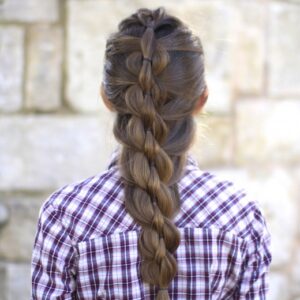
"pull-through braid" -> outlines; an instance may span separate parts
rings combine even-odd
[[[166,152],[160,146],[165,140],[169,133],[167,125],[157,112],[158,108],[164,103],[166,96],[155,82],[154,73],[159,74],[165,67],[169,61],[167,52],[156,48],[154,32],[155,20],[151,19],[147,20],[145,14],[141,13],[137,15],[146,28],[141,40],[141,67],[138,74],[138,83],[127,89],[125,93],[125,101],[132,114],[127,126],[128,137],[134,137],[136,149],[130,149],[124,148],[121,157],[121,164],[129,163],[124,176],[128,182],[134,182],[134,188],[127,186],[126,191],[126,207],[135,217],[139,215],[138,220],[142,222],[143,228],[139,237],[139,250],[142,255],[143,260],[141,264],[141,275],[145,282],[161,287],[156,299],[169,299],[167,287],[177,272],[177,264],[172,253],[176,250],[180,242],[180,233],[171,220],[177,207],[174,203],[174,195],[168,186],[169,181],[173,173],[173,162]],[[128,56],[127,63],[130,71],[135,72],[130,66],[134,65],[134,61],[137,57],[137,53]],[[141,207],[147,208],[147,216],[141,215]]]
[[[127,211],[141,227],[138,243],[138,248],[141,258],[140,271],[142,280],[157,287],[157,300],[169,300],[168,288],[178,269],[174,254],[180,243],[180,232],[172,221],[180,208],[180,201],[177,184],[183,173],[187,158],[186,154],[194,139],[195,127],[192,112],[199,95],[203,92],[205,85],[203,74],[202,46],[199,38],[195,37],[180,20],[167,14],[162,6],[155,10],[141,9],[119,23],[119,32],[111,35],[107,42],[104,78],[105,93],[117,112],[113,130],[114,136],[123,145],[118,162],[124,186],[124,202]]]

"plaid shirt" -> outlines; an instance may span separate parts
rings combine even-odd
[[[31,270],[32,290],[31,299],[154,299],[158,288],[142,282],[139,273],[140,258],[137,246],[140,227],[126,211],[122,200],[123,188],[116,162],[119,146],[113,151],[106,170],[90,177],[61,187],[49,196],[40,209],[32,257]],[[272,258],[270,250],[270,235],[264,218],[257,202],[249,198],[244,189],[227,180],[221,179],[216,175],[200,169],[194,157],[189,153],[184,175],[178,183],[178,187],[181,198],[181,208],[174,221],[181,233],[181,243],[174,254],[178,264],[178,273],[169,286],[170,299],[223,299],[265,299],[269,288],[268,279],[269,268]]]

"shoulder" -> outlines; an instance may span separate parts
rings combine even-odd
[[[196,164],[186,172],[180,183],[181,194],[183,203],[186,201],[191,203],[188,206],[192,207],[194,222],[198,227],[212,227],[229,232],[243,239],[250,241],[254,241],[264,238],[269,239],[270,235],[268,230],[264,213],[259,201],[262,200],[254,198],[246,187],[215,172],[203,170]]]
[[[73,240],[77,241],[83,238],[97,210],[99,215],[103,211],[101,199],[105,197],[110,199],[116,195],[121,189],[122,184],[118,177],[116,168],[110,168],[86,178],[73,182],[67,184],[60,187],[50,194],[42,204],[39,214],[39,222],[47,222],[47,220],[52,213],[56,215],[57,222],[59,221],[66,229]]]
[[[103,170],[103,171],[85,178],[66,184],[60,187],[53,192],[47,200],[47,204],[50,205],[50,204],[57,208],[61,208],[61,207],[70,203],[72,199],[82,199],[87,197],[87,196],[91,197],[104,190],[104,192],[109,190],[114,183],[119,182],[117,174],[117,169],[113,167],[113,168]]]

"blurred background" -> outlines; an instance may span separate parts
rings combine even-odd
[[[197,137],[191,150],[202,169],[209,170],[234,181],[246,188],[253,199],[258,200],[267,220],[272,237],[273,262],[270,273],[270,291],[268,300],[300,300],[300,66],[300,1],[242,0],[207,1],[195,0],[173,1],[79,0],[1,0],[0,5],[0,300],[14,299],[30,299],[30,260],[40,206],[52,192],[63,185],[77,181],[97,173],[105,169],[109,157],[116,144],[112,132],[114,114],[105,109],[99,94],[101,80],[105,43],[109,33],[116,30],[118,22],[141,7],[155,8],[162,5],[187,23],[194,32],[200,36],[204,47],[206,59],[206,76],[210,93],[205,109],[205,113],[196,117],[198,126]]]

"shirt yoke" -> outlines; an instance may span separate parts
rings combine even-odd
[[[173,220],[177,227],[208,228],[226,231],[240,238],[252,241],[259,239],[263,235],[265,228],[264,219],[256,201],[249,199],[245,190],[232,182],[222,178],[213,173],[201,170],[193,157],[189,156],[185,172],[178,184],[181,203],[181,209]],[[104,171],[90,177],[64,186],[54,192],[44,203],[44,207],[51,205],[60,214],[60,219],[74,243],[104,235],[133,230],[141,230],[140,225],[135,222],[125,209],[123,198],[123,186],[118,169],[114,161],[110,161],[108,168]]]

